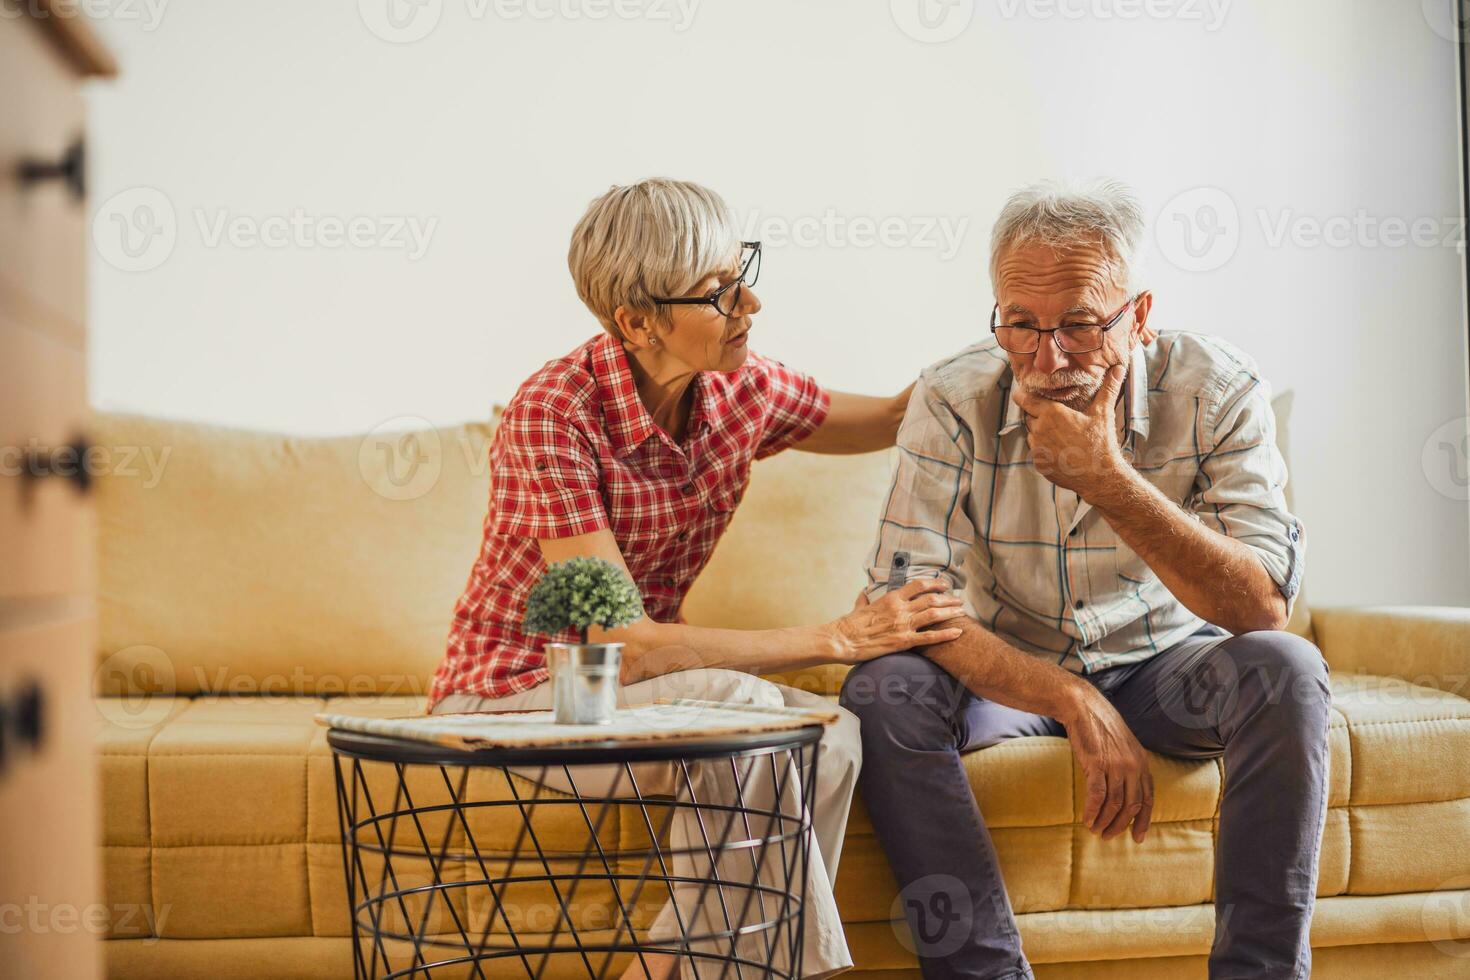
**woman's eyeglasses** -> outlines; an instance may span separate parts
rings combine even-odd
[[[1093,352],[1103,347],[1105,334],[1118,324],[1137,299],[1133,296],[1120,310],[1102,324],[1077,324],[1045,329],[1027,325],[1005,325],[997,323],[998,304],[992,310],[990,325],[1001,347],[1011,353],[1028,354],[1038,352],[1043,334],[1051,334],[1059,349],[1065,353],[1078,354]]]
[[[754,287],[759,275],[761,262],[761,242],[741,242],[742,254],[739,275],[709,295],[692,297],[653,298],[657,305],[709,305],[726,318],[733,317],[739,305],[742,287]]]

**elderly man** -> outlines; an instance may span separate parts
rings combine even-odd
[[[1146,750],[1189,759],[1223,757],[1225,776],[1216,861],[1216,925],[1209,976],[1222,980],[1308,977],[1310,970],[1309,928],[1325,810],[1329,692],[1326,664],[1312,643],[1284,631],[1303,570],[1302,525],[1286,510],[1268,386],[1249,357],[1217,338],[1150,327],[1151,293],[1140,288],[1135,267],[1145,228],[1140,206],[1126,187],[1107,181],[1078,189],[1042,184],[1012,196],[992,236],[993,335],[923,371],[898,438],[902,456],[880,526],[866,597],[872,601],[910,577],[944,577],[964,598],[968,618],[958,639],[869,661],[850,672],[841,702],[860,718],[864,758],[860,788],[900,886],[925,977],[1031,978],[985,824],[962,768],[959,754],[1021,735],[1066,735],[1086,779],[1085,826],[1105,838],[1146,839],[1154,797]],[[925,912],[970,908],[952,922]]]

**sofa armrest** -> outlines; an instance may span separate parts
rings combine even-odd
[[[1335,671],[1391,676],[1465,696],[1470,694],[1470,607],[1406,607],[1312,608],[1312,619],[1317,643],[1330,667]]]

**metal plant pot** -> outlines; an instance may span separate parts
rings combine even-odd
[[[555,721],[562,724],[606,724],[612,721],[619,684],[622,643],[573,644],[569,643],[546,643],[545,652],[552,680]]]

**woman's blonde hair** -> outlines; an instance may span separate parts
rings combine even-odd
[[[654,298],[682,296],[702,279],[732,264],[739,255],[739,235],[732,215],[718,194],[696,183],[655,178],[624,186],[615,186],[592,202],[574,230],[567,260],[579,297],[611,335],[623,340],[613,318],[619,305],[645,313],[658,313]]]

